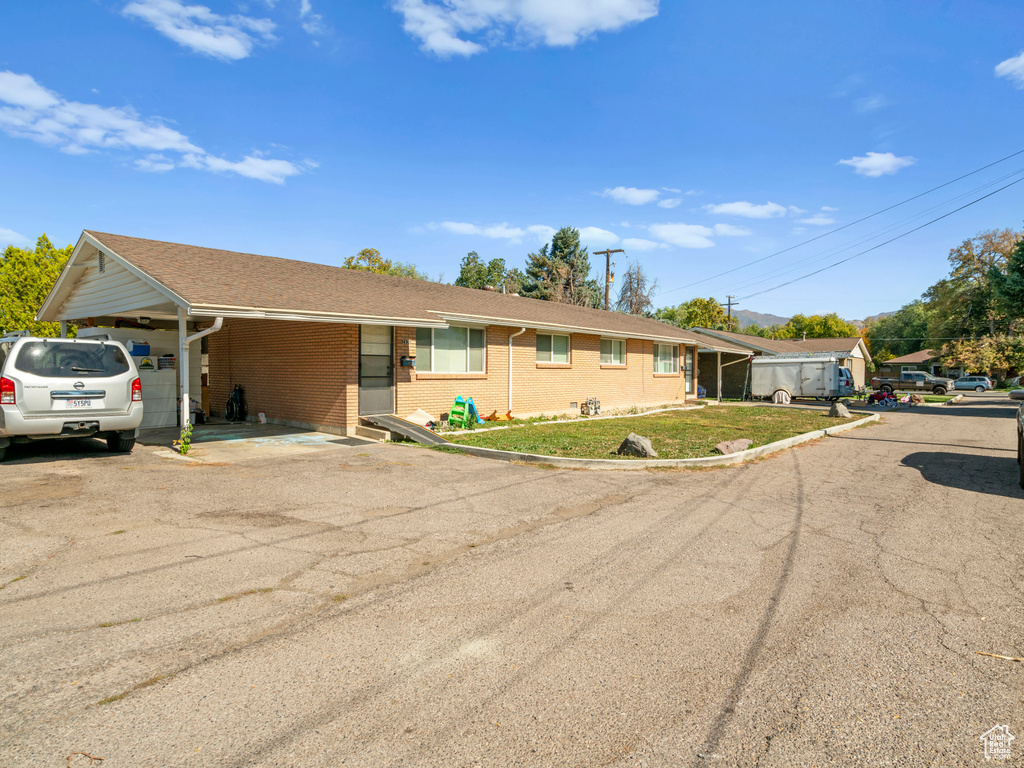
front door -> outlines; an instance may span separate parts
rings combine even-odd
[[[393,326],[360,325],[359,388],[359,415],[393,414],[394,409],[393,346]]]

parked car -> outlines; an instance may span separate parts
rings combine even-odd
[[[0,462],[11,443],[53,438],[90,437],[103,438],[112,452],[130,452],[134,446],[143,415],[142,390],[136,365],[122,343],[99,337],[86,339],[40,338],[21,333],[0,337]]]
[[[936,377],[926,372],[918,371],[903,371],[899,377],[875,377],[871,379],[871,385],[875,390],[892,394],[895,390],[921,390],[930,391],[937,395],[944,395],[952,386],[953,380],[948,378]]]
[[[963,376],[957,379],[953,383],[953,388],[957,389],[974,390],[978,392],[987,391],[993,389],[993,383],[987,376],[972,375],[970,376]]]

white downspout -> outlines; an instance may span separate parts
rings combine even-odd
[[[722,403],[722,383],[723,379],[722,372],[722,364],[721,351],[717,351],[717,399],[718,403]]]
[[[223,317],[216,317],[213,325],[190,336],[187,335],[187,315],[184,309],[179,306],[178,311],[179,339],[179,378],[180,404],[180,425],[183,430],[190,420],[189,369],[189,348],[191,343],[205,336],[220,330],[223,325]]]
[[[522,327],[518,332],[510,335],[509,340],[509,350],[508,363],[509,367],[508,378],[508,410],[510,414],[512,410],[512,397],[513,347],[512,340],[526,332],[526,327]]]

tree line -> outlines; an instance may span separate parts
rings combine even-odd
[[[966,240],[949,252],[950,274],[925,290],[921,298],[909,303],[893,314],[870,323],[864,335],[877,362],[927,349],[935,351],[942,364],[971,372],[1018,371],[1024,368],[1024,231],[993,229]]]

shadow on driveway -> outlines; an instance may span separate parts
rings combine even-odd
[[[901,463],[905,466],[917,469],[925,480],[948,487],[993,495],[1024,499],[1024,490],[1018,486],[1019,468],[1015,456],[994,456],[944,452],[916,452],[906,456]]]

